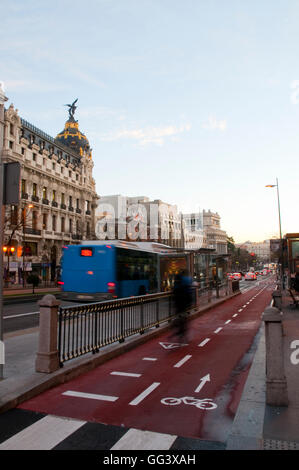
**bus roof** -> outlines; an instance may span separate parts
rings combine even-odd
[[[176,252],[176,249],[166,245],[160,243],[150,242],[129,242],[121,240],[91,240],[87,241],[85,240],[80,242],[80,245],[108,245],[120,248],[128,248],[132,249],[145,251],[159,253],[169,253]]]

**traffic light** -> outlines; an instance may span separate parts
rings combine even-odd
[[[4,255],[5,254],[7,254],[7,256],[12,255],[10,254],[14,254],[15,250],[15,247],[13,246],[8,245],[4,245],[3,248]]]

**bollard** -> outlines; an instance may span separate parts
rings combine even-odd
[[[266,355],[266,404],[274,406],[288,406],[287,384],[284,369],[284,365],[282,319],[282,313],[277,307],[267,307],[264,312],[262,318],[265,323]]]
[[[199,296],[198,287],[195,287],[195,308],[199,308]]]
[[[59,358],[57,344],[58,307],[61,303],[53,295],[47,294],[38,303],[40,307],[39,334],[39,343],[35,366],[36,372],[40,372],[49,373],[53,372],[59,368]]]
[[[272,295],[273,299],[273,306],[277,308],[281,311],[282,307],[282,294],[280,289],[273,291]]]

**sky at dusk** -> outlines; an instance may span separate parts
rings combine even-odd
[[[80,129],[87,137],[93,150],[94,172],[97,193],[101,196],[115,194],[131,196],[145,196],[175,205],[184,213],[211,210],[220,214],[222,228],[238,242],[259,241],[279,235],[279,226],[276,188],[264,188],[279,181],[282,227],[283,233],[299,232],[298,208],[299,146],[299,0],[85,0],[51,0],[0,0],[1,21],[0,34],[0,80],[9,99],[6,106],[12,102],[22,118],[54,137],[63,129],[68,116],[66,104],[78,98],[76,114]]]

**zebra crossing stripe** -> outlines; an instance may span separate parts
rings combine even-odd
[[[62,418],[50,415],[48,415],[41,419],[0,444],[0,450],[50,450],[71,434],[83,426],[86,422],[84,421]]]
[[[176,440],[177,436],[165,434],[149,431],[143,431],[131,428],[110,450],[168,450]]]

